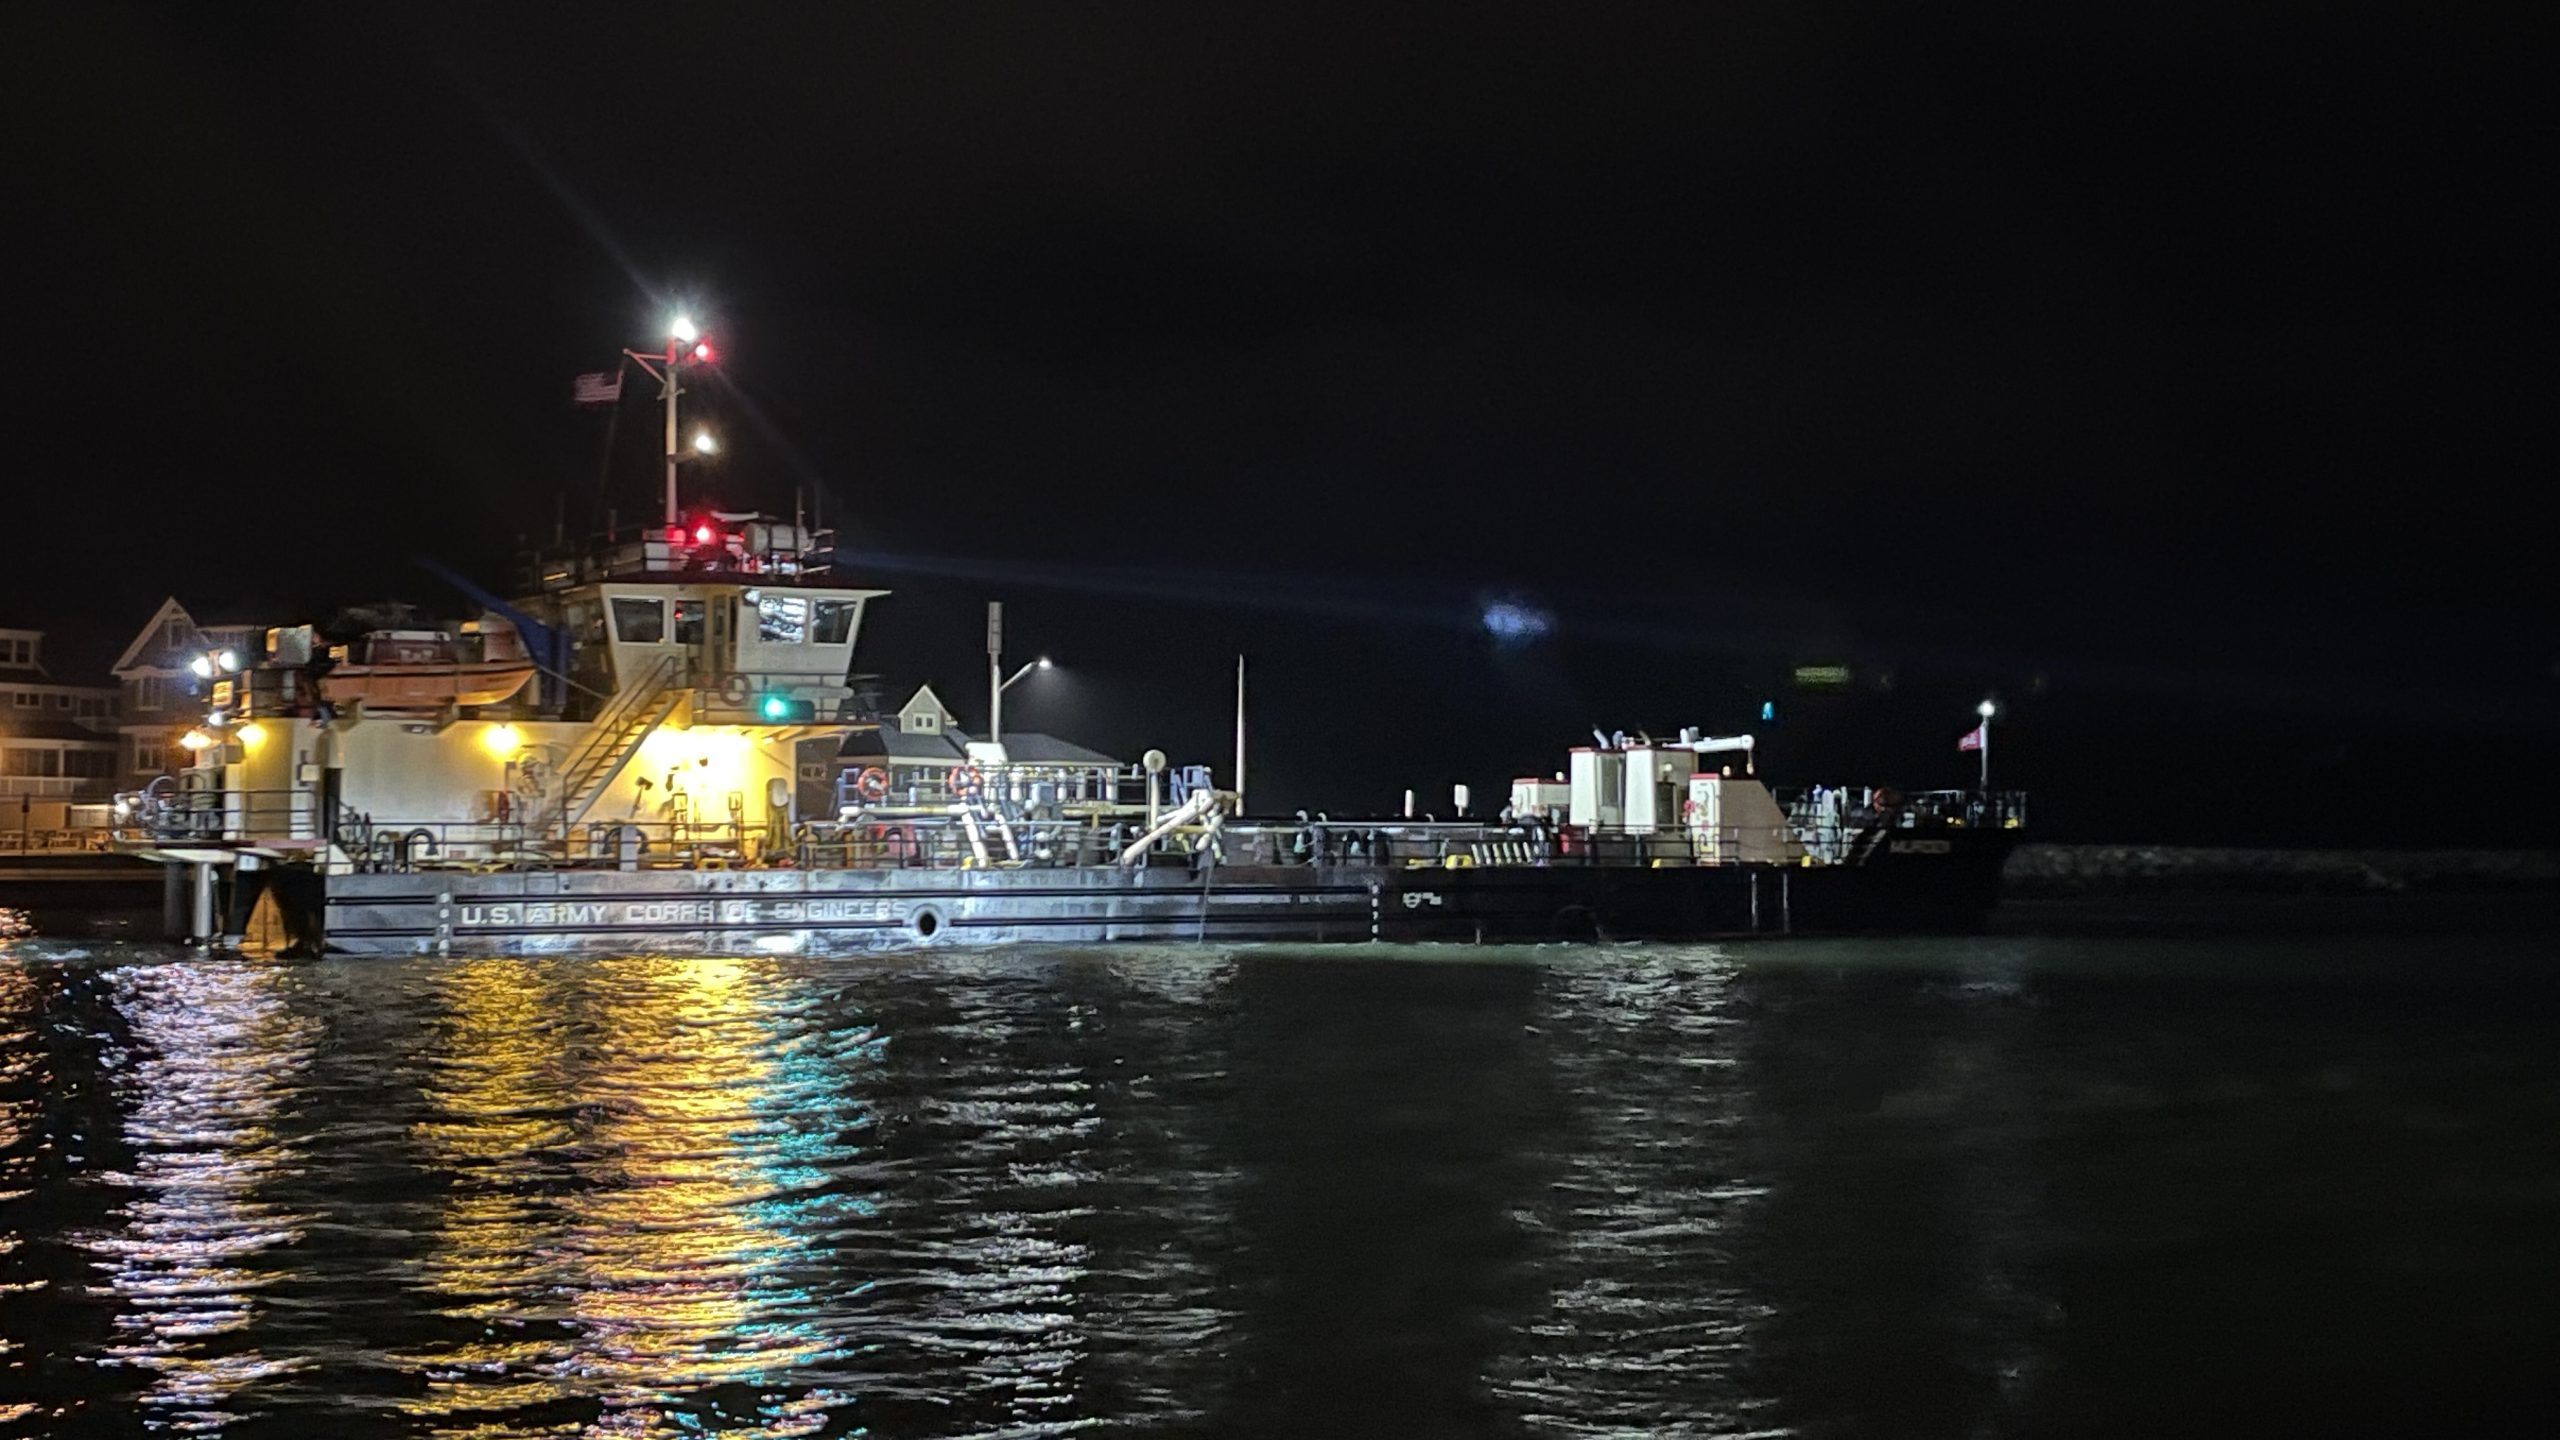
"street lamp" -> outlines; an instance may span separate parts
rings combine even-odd
[[[1001,601],[989,601],[987,608],[987,648],[990,694],[989,743],[1001,745],[1002,705],[1003,693],[1033,670],[1046,670],[1054,668],[1052,659],[1045,655],[1020,667],[1007,677],[1002,669],[1003,607]]]
[[[1999,709],[1994,701],[1986,696],[1976,707],[1980,723],[1976,733],[1979,764],[1979,788],[1988,804],[1988,766],[1991,747],[1991,721]]]

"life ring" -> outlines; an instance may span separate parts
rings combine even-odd
[[[733,705],[743,705],[749,697],[751,688],[745,676],[733,673],[724,680],[720,692],[724,700]]]
[[[854,789],[866,802],[875,804],[885,798],[889,791],[891,782],[888,773],[880,767],[865,767],[856,778]]]
[[[953,794],[976,794],[982,786],[984,777],[974,765],[963,764],[953,768],[947,775],[947,785]]]

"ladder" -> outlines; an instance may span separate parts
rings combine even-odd
[[[586,741],[560,768],[562,801],[558,829],[564,841],[632,760],[645,740],[670,718],[686,696],[684,690],[674,684],[680,657],[665,655],[622,690],[593,723]]]

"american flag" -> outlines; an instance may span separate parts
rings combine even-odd
[[[573,388],[573,403],[579,405],[610,405],[618,402],[622,384],[620,372],[601,372],[576,376]]]
[[[1986,737],[1987,721],[1968,732],[1959,739],[1958,748],[1960,752],[1982,750]]]

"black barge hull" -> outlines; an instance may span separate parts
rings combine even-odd
[[[1256,866],[1117,868],[419,872],[346,875],[276,893],[319,901],[323,913],[288,917],[289,932],[319,935],[329,952],[364,954],[832,954],[953,945],[1280,942],[1539,942],[1563,940],[1689,940],[1777,934],[1959,931],[1981,927],[1996,902],[2006,837],[1988,834],[1884,846],[1866,864],[1818,867],[1570,864],[1466,867]]]

